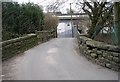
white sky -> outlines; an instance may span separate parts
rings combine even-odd
[[[56,0],[12,0],[14,1],[18,1],[16,2],[23,3],[32,2],[36,4],[41,5],[44,7],[44,12],[45,10],[45,6],[49,4],[50,2],[54,2]],[[74,6],[77,4],[75,4],[77,0],[68,0],[65,4],[60,10],[62,13],[66,13],[66,9],[69,9],[70,7],[69,3],[74,3],[72,5],[72,9],[77,11],[81,11],[79,10]],[[109,1],[113,1],[111,0],[106,0]],[[120,1],[120,0],[117,0],[119,1]],[[83,0],[81,0],[81,1],[82,1]],[[104,1],[105,0],[103,0],[103,1]]]
[[[14,0],[12,1],[16,1],[20,3],[32,2],[36,4],[42,5],[44,7],[49,4],[49,3],[55,1],[53,0]],[[64,4],[66,5],[59,10],[63,13],[67,13],[66,12],[67,7],[69,10],[70,6],[69,3],[72,3],[76,1],[77,0],[67,0],[69,1]],[[72,9],[77,10],[75,7],[75,4],[72,4]],[[44,8],[44,10],[45,10],[45,9]]]

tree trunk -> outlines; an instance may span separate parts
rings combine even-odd
[[[115,34],[114,41],[115,39],[114,44],[117,44],[120,48],[120,35],[119,37],[120,33],[120,3],[119,2],[115,2],[114,5],[114,32]]]
[[[91,38],[95,30],[96,25],[96,21],[95,20],[91,20],[91,24],[90,28],[88,32],[90,38]]]

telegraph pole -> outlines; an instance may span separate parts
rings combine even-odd
[[[73,36],[73,28],[72,17],[72,13],[71,2],[70,4],[70,9],[71,21],[72,33],[72,38]]]

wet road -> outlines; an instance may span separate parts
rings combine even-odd
[[[118,73],[108,69],[92,63],[92,62],[89,61],[77,51],[78,49],[76,42],[73,38],[55,38],[57,39],[53,39],[45,43],[39,45],[23,53],[4,62],[3,63],[3,74],[2,76],[4,80],[117,80],[118,78]]]

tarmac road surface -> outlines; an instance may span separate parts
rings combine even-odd
[[[75,39],[71,38],[55,38],[57,39],[53,39],[45,43],[39,45],[29,50],[24,52],[24,53],[14,57],[8,60],[3,62],[3,75],[1,75],[3,78],[3,80],[117,80],[118,78],[118,72],[116,72],[106,68],[100,66],[87,60],[83,55],[78,52],[78,48]]]

